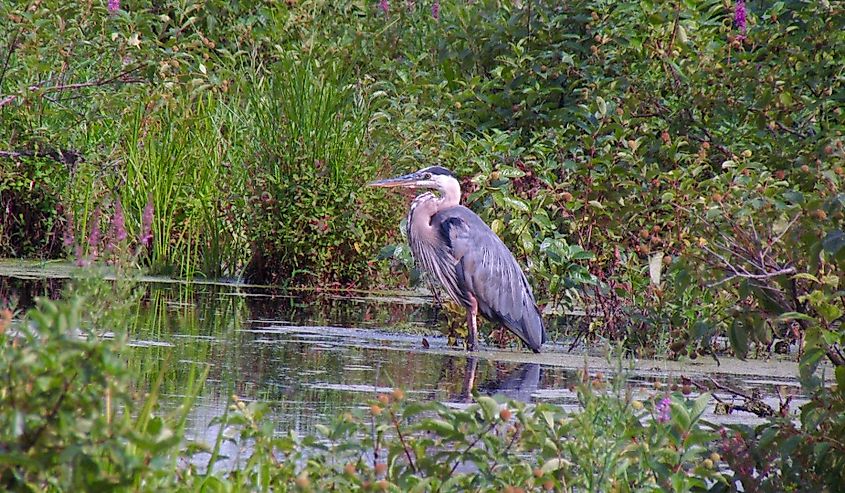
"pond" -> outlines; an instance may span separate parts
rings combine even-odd
[[[208,424],[224,413],[233,393],[244,399],[268,402],[277,429],[306,433],[345,410],[366,405],[378,394],[399,386],[416,399],[437,400],[459,406],[471,401],[472,393],[499,394],[529,402],[549,402],[572,408],[578,405],[573,387],[579,382],[579,371],[585,368],[593,375],[603,374],[605,380],[624,366],[627,389],[641,400],[655,393],[656,381],[666,385],[684,376],[703,381],[711,377],[723,384],[759,393],[765,402],[777,409],[780,396],[794,395],[793,409],[802,401],[796,365],[793,361],[720,359],[720,365],[708,358],[684,362],[657,360],[614,359],[602,356],[602,349],[570,353],[568,341],[560,340],[544,346],[544,353],[536,355],[526,351],[507,351],[487,346],[473,355],[448,345],[437,324],[438,313],[431,299],[420,292],[342,294],[312,290],[280,291],[271,288],[222,283],[184,283],[163,279],[146,279],[146,293],[131,322],[132,346],[126,357],[129,365],[149,383],[164,369],[162,405],[168,408],[179,404],[194,367],[209,368],[207,381],[189,419],[189,435],[211,441],[217,434]],[[0,300],[16,297],[21,307],[31,303],[34,295],[57,296],[63,287],[66,270],[0,263]],[[705,419],[717,422],[756,422],[756,417],[747,414],[715,415],[712,404]]]

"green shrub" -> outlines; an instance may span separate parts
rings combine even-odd
[[[60,256],[63,252],[62,240],[66,226],[61,201],[61,192],[67,183],[71,168],[76,164],[76,156],[68,156],[66,160],[47,157],[16,157],[10,158],[0,155],[0,257],[30,257],[53,258]]]
[[[380,165],[370,153],[368,94],[356,89],[337,64],[322,65],[313,60],[300,61],[288,59],[277,66],[272,77],[252,80],[250,102],[243,115],[253,122],[254,153],[245,164],[249,178],[249,190],[245,206],[247,235],[254,254],[247,273],[253,279],[280,282],[333,282],[366,284],[374,269],[367,262],[383,244],[386,237],[386,218],[396,218],[394,203],[364,186],[375,177]]]
[[[134,411],[137,398],[129,392],[133,376],[126,371],[121,352],[126,350],[123,328],[125,309],[134,299],[130,285],[85,281],[85,289],[61,302],[41,300],[20,323],[10,326],[7,317],[0,321],[0,369],[5,376],[0,386],[0,483],[5,491],[50,491],[115,490],[177,486],[175,457],[170,454],[180,446],[185,413],[189,408],[193,397],[185,398],[186,405],[169,417],[158,416],[155,412],[157,391],[154,384],[147,398],[140,398],[141,411]],[[95,327],[117,327],[114,339],[104,339]],[[87,299],[97,299],[96,312]],[[188,389],[187,395],[196,396],[196,389]]]

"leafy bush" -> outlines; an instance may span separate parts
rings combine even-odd
[[[365,184],[374,177],[380,165],[370,157],[368,94],[354,89],[337,64],[321,65],[312,60],[299,61],[290,59],[279,64],[272,78],[256,80],[251,85],[250,105],[245,109],[245,118],[251,118],[255,129],[253,157],[245,164],[250,178],[248,199],[245,205],[247,235],[254,253],[247,274],[254,279],[275,281],[365,283],[368,274],[375,270],[367,262],[385,241],[385,231],[380,228],[387,218],[395,217],[391,200],[366,188]]]
[[[69,161],[65,162],[64,158],[56,160],[50,158],[17,156],[12,159],[6,159],[0,154],[0,219],[0,256],[9,257],[55,257],[63,251],[62,238],[65,227],[65,220],[59,194],[68,180],[69,169],[75,162],[75,157],[68,156]]]
[[[809,402],[801,406],[800,418],[798,422],[791,416],[778,416],[758,426],[735,426],[722,431],[722,439],[720,447],[727,462],[746,491],[841,491],[845,480],[845,450],[841,441],[845,427],[845,391],[845,367],[840,366],[835,369],[836,384],[830,389],[816,388]]]
[[[442,36],[425,39],[438,45],[437,57],[423,57],[410,42],[400,40],[394,46],[419,66],[397,65],[400,82],[423,76],[432,84],[404,83],[395,89],[397,106],[390,114],[425,136],[414,138],[417,148],[471,176],[469,202],[530,265],[546,301],[557,302],[562,272],[570,272],[568,261],[547,270],[541,244],[559,237],[596,255],[588,268],[599,284],[586,290],[588,307],[598,307],[590,324],[596,336],[648,340],[663,333],[673,355],[707,352],[713,337],[730,331],[738,354],[745,354],[748,340],[772,341],[770,331],[785,336],[775,319],[786,313],[807,311],[811,290],[800,288],[792,302],[774,308],[760,300],[745,304],[749,292],[739,280],[717,284],[726,268],[704,247],[720,233],[751,232],[751,224],[782,225],[802,211],[798,224],[767,253],[780,268],[794,264],[795,273],[840,272],[830,261],[838,249],[837,197],[843,158],[839,67],[834,61],[845,43],[841,5],[792,1],[764,5],[702,0],[677,5],[664,3],[554,2],[447,4],[440,18]],[[385,31],[400,33],[417,25],[412,17],[400,15]],[[425,147],[457,125],[462,134],[449,136],[443,148]],[[737,310],[757,317],[751,326],[729,314]],[[825,237],[828,250],[823,263],[813,261]],[[418,101],[432,101],[438,111],[415,110]],[[580,284],[590,279],[580,273],[571,279]],[[800,321],[802,334],[810,321]],[[799,288],[812,280],[798,279]],[[428,37],[429,25],[419,31]]]
[[[155,414],[156,389],[152,387],[139,412],[132,412],[137,398],[129,390],[133,377],[126,370],[120,353],[125,350],[122,315],[133,298],[130,285],[123,283],[112,285],[90,280],[83,291],[90,296],[97,296],[97,312],[91,311],[84,295],[78,294],[57,302],[41,300],[20,323],[10,326],[10,317],[5,316],[0,323],[0,366],[5,376],[0,387],[0,442],[0,482],[7,491],[47,490],[51,491],[108,490],[142,486],[150,479],[162,487],[179,484],[175,475],[176,463],[168,461],[167,454],[180,445],[185,414],[192,398],[185,399],[186,406],[167,419]],[[119,328],[114,340],[105,339],[93,328],[107,325]],[[195,396],[195,389],[188,389],[187,395]]]

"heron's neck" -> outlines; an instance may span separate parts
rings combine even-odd
[[[439,201],[439,209],[443,209],[457,206],[460,203],[461,191],[459,182],[455,179],[450,179],[442,183],[440,189],[439,187],[440,196],[437,200]]]

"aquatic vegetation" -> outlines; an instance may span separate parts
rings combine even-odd
[[[249,83],[249,101],[241,116],[250,123],[252,149],[243,165],[248,177],[247,198],[242,204],[248,220],[243,222],[253,255],[245,273],[250,279],[278,283],[313,283],[368,284],[368,280],[377,270],[369,261],[387,240],[386,232],[394,230],[387,219],[399,216],[391,200],[364,187],[381,166],[371,155],[369,93],[354,87],[345,69],[336,63],[322,64],[313,59],[296,60],[292,54],[274,66],[271,76],[258,78]]]
[[[630,400],[619,387],[604,390],[604,382],[585,376],[579,391],[580,409],[568,412],[551,405],[532,406],[480,396],[465,410],[411,400],[399,389],[378,396],[369,407],[340,416],[328,425],[317,425],[316,435],[277,434],[272,420],[266,419],[266,405],[233,397],[229,411],[212,424],[221,424],[216,443],[185,442],[184,424],[204,377],[204,368],[195,368],[182,405],[170,413],[159,412],[156,403],[166,369],[160,369],[142,395],[132,394],[136,375],[125,366],[127,310],[133,305],[132,283],[89,280],[60,302],[42,300],[19,325],[10,326],[10,316],[0,320],[0,368],[10,377],[0,385],[0,431],[5,446],[0,451],[0,482],[11,492],[29,488],[65,491],[94,488],[181,491],[281,489],[352,490],[375,487],[382,490],[497,491],[507,487],[552,490],[610,489],[617,485],[629,491],[648,491],[671,486],[678,491],[689,491],[726,480],[718,468],[704,462],[717,435],[700,417],[708,398],[707,393],[694,400],[659,394],[645,402]],[[228,470],[214,466],[226,458],[220,453],[223,442],[238,450],[238,466]],[[116,327],[114,337],[103,338],[96,326]],[[671,404],[671,413],[659,409],[665,401]],[[104,299],[117,302],[104,310]]]

